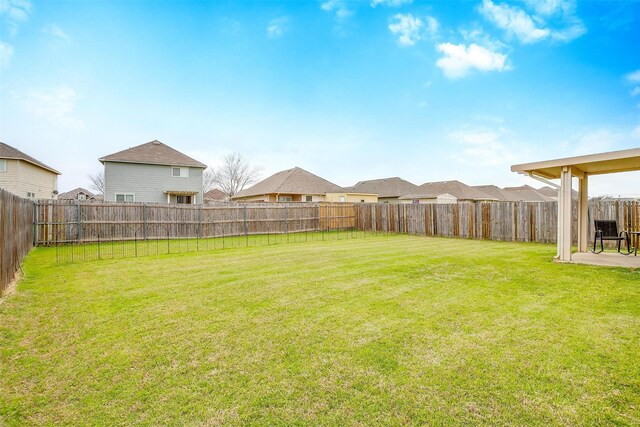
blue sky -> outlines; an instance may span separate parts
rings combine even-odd
[[[58,184],[61,191],[88,185],[87,175],[102,169],[97,158],[156,138],[215,168],[227,153],[238,152],[263,170],[263,176],[297,165],[346,187],[362,179],[400,176],[416,183],[457,179],[472,185],[542,185],[508,170],[512,164],[581,154],[640,147],[640,1],[446,1],[426,2],[405,0],[260,2],[156,1],[52,1],[0,0],[0,141],[16,147],[64,172]],[[640,195],[640,173],[592,177],[590,194]]]

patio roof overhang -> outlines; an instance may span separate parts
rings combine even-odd
[[[511,171],[525,174],[543,181],[547,179],[560,179],[558,203],[558,249],[557,258],[561,261],[572,261],[571,250],[572,238],[571,234],[572,180],[574,176],[579,178],[578,203],[578,252],[587,252],[588,208],[588,176],[595,175],[635,171],[640,170],[640,148],[631,149],[544,161],[515,165],[511,166]]]
[[[511,166],[511,171],[521,173],[530,174],[549,179],[560,179],[563,168],[568,166],[572,167],[574,176],[579,176],[584,173],[591,175],[605,174],[640,170],[640,148],[632,149],[557,159],[516,165]]]

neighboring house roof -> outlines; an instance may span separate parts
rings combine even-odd
[[[510,195],[502,189],[494,185],[481,185],[477,186],[472,186],[472,188],[476,189],[491,196],[499,201],[511,201]]]
[[[210,190],[205,193],[204,194],[204,199],[215,200],[223,200],[227,197],[226,193],[225,193],[219,189],[215,188],[211,190]]]
[[[469,186],[457,180],[451,180],[453,181],[432,182],[423,184],[419,186],[416,192],[411,194],[400,197],[401,200],[414,199],[430,199],[435,198],[446,193],[454,196],[459,200],[496,200],[498,199],[479,190]]]
[[[261,181],[249,188],[241,191],[233,196],[232,199],[270,194],[314,194],[341,193],[348,192],[343,188],[330,182],[299,167],[296,167],[292,169],[281,171]]]
[[[79,187],[75,189],[67,192],[58,194],[58,198],[59,200],[70,199],[77,199],[78,195],[80,194],[84,194],[90,198],[94,198],[95,196],[93,193],[88,190],[87,190],[83,188]]]
[[[557,191],[557,190],[552,188],[548,186],[544,186],[537,190],[539,193],[544,195],[548,197],[557,197],[558,192]]]
[[[26,154],[15,148],[4,143],[0,142],[0,159],[5,159],[20,160],[28,162],[47,170],[58,175],[62,173],[45,164]]]
[[[204,168],[208,166],[174,149],[159,141],[155,140],[150,142],[105,156],[99,159],[100,162],[117,162],[177,166]]]
[[[511,201],[552,201],[552,199],[537,191],[539,190],[527,185],[525,185],[518,187],[506,187],[502,190],[509,195]]]
[[[397,177],[360,181],[351,187],[345,188],[348,190],[363,193],[378,194],[379,198],[399,197],[417,191],[418,186],[412,183]]]

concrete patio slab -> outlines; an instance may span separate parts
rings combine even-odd
[[[584,253],[572,253],[570,263],[615,267],[640,268],[640,256],[628,255],[623,255],[616,252],[607,252],[596,254],[589,252]]]

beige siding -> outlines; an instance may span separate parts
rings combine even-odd
[[[19,193],[19,161],[15,160],[6,159],[6,172],[0,172],[0,187],[13,194],[24,197],[24,195]]]
[[[370,203],[374,203],[378,202],[377,194],[363,193],[327,193],[325,200],[328,202],[341,202],[356,203],[361,202]]]
[[[53,191],[57,189],[57,174],[54,173],[25,161],[7,159],[7,171],[0,174],[0,187],[5,189],[10,192],[21,197],[27,197],[27,193],[35,193],[35,198],[50,199],[53,197]]]

